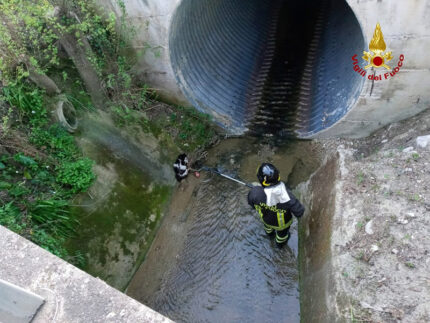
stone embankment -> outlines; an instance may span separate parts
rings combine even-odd
[[[307,212],[300,226],[301,236],[300,242],[301,252],[300,266],[301,274],[301,310],[303,322],[430,322],[430,112],[429,108],[423,113],[403,122],[392,124],[363,140],[338,140],[320,141],[326,149],[326,160],[321,167],[300,190],[307,207]]]

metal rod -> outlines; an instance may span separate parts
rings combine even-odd
[[[240,184],[248,187],[251,188],[253,187],[253,185],[246,183],[242,181],[236,179],[227,175],[223,174],[217,170],[215,169],[204,166],[204,167],[200,168],[203,170],[215,173],[223,177],[238,183]]]
[[[252,187],[252,185],[246,183],[239,180],[233,178],[227,175],[221,173],[217,173],[221,176],[225,178],[229,179],[245,186],[253,188]]]

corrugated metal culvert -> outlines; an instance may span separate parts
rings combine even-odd
[[[186,96],[195,107],[214,116],[217,121],[230,132],[235,134],[274,135],[278,137],[292,136],[307,137],[333,125],[353,106],[362,88],[363,78],[353,71],[351,57],[354,53],[360,53],[365,48],[363,35],[355,15],[344,0],[289,1],[285,0],[183,0],[173,18],[170,33],[170,57],[178,83]]]

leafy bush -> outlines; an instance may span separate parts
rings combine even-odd
[[[48,119],[44,101],[44,93],[27,82],[23,81],[20,85],[9,83],[0,93],[1,99],[6,100],[13,109],[17,111],[21,122],[18,127],[23,131],[29,133],[29,142],[42,150],[45,157],[41,158],[34,154],[30,156],[21,151],[13,155],[8,154],[0,156],[0,189],[5,190],[0,197],[0,224],[34,242],[54,254],[73,263],[83,264],[82,254],[70,255],[64,245],[66,241],[74,232],[79,223],[70,213],[68,199],[77,193],[88,188],[95,176],[91,171],[92,162],[88,159],[84,159],[75,143],[73,136],[57,124],[48,126]]]
[[[25,166],[29,167],[33,169],[37,169],[38,167],[38,165],[36,161],[32,158],[24,155],[25,154],[19,153],[15,155],[14,156],[14,160]]]
[[[60,65],[60,58],[57,43],[64,35],[72,35],[81,43],[84,36],[90,43],[95,52],[88,57],[96,69],[100,70],[109,64],[109,58],[117,56],[119,49],[123,47],[123,42],[116,31],[116,17],[112,12],[106,19],[98,14],[97,6],[93,1],[81,0],[55,1],[7,0],[9,1],[0,1],[0,19],[6,23],[0,24],[0,45],[2,49],[0,67],[4,77],[21,79],[28,76],[32,70],[42,74],[48,72],[51,68]],[[124,14],[125,8],[122,0],[117,3]],[[124,16],[118,25],[123,26],[125,18]],[[54,14],[57,8],[61,8],[59,15]]]
[[[21,182],[17,184],[12,186],[8,191],[9,195],[16,198],[17,197],[22,197],[22,196],[30,194],[31,192],[28,188],[24,186],[24,182]]]
[[[70,186],[72,193],[85,192],[91,184],[95,177],[94,173],[92,171],[93,161],[87,158],[82,158],[74,162],[68,162],[64,163],[58,167],[57,182],[58,182],[64,185]]]
[[[37,201],[29,207],[31,213],[31,217],[26,217],[24,213],[16,206],[14,202],[10,202],[0,207],[0,224],[34,242],[43,248],[64,259],[69,260],[73,263],[77,263],[82,264],[83,260],[81,253],[79,252],[74,256],[70,256],[68,252],[63,246],[66,237],[73,233],[73,229],[77,221],[70,217],[68,209],[68,205],[66,201],[61,201],[49,200],[47,201]]]
[[[1,17],[3,22],[0,27],[0,43],[3,53],[0,65],[4,77],[15,77],[19,79],[28,76],[29,73],[28,68],[42,73],[47,65],[57,64],[58,47],[52,44],[59,39],[54,28],[61,28],[53,17],[48,14],[53,11],[53,5],[48,1],[9,0],[7,1],[0,1],[0,9]]]
[[[78,154],[79,152],[74,140],[74,137],[58,124],[55,124],[46,129],[42,128],[34,128],[30,136],[30,142],[34,144],[39,148],[44,147],[56,157],[61,159],[66,158],[70,158]]]
[[[10,202],[0,207],[0,224],[34,242],[43,248],[64,259],[70,258],[73,262],[74,257],[70,257],[66,249],[62,245],[65,240],[64,236],[59,232],[56,232],[58,223],[55,221],[51,221],[49,225],[44,224],[38,227],[36,223],[32,223],[27,219],[23,219],[23,214],[19,208],[12,202]],[[76,260],[82,262],[82,258]],[[80,256],[79,252],[76,256]],[[37,205],[40,202],[36,202]],[[54,232],[51,232],[53,228]]]

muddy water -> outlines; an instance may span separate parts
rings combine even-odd
[[[182,322],[229,322],[243,320],[249,322],[299,322],[299,303],[297,253],[297,221],[293,224],[288,245],[281,249],[277,248],[273,239],[267,237],[255,211],[247,204],[246,197],[249,189],[215,175],[206,175],[192,188],[195,179],[184,185],[184,192],[195,189],[191,200],[184,199],[184,205],[178,204],[171,210],[153,244],[145,261],[128,288],[128,294],[174,320]],[[250,182],[255,181],[255,170],[262,161],[271,161],[280,168],[282,178],[293,186],[306,179],[318,164],[315,149],[309,142],[296,143],[277,149],[248,140],[236,139],[225,141],[208,153],[207,165],[216,167],[226,173]],[[184,193],[180,188],[175,195],[178,201]],[[166,229],[170,226],[176,229]]]

